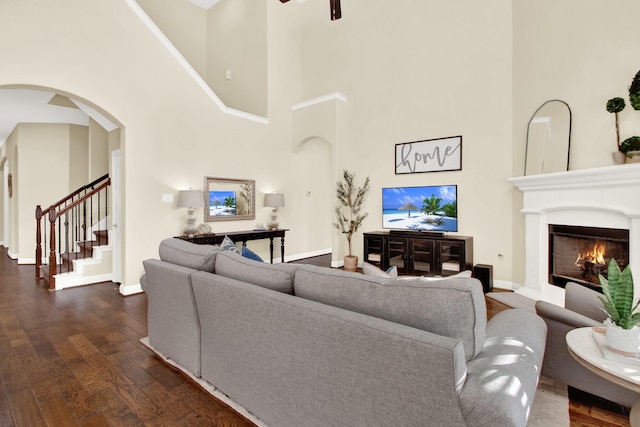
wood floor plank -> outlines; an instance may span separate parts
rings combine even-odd
[[[41,427],[39,426],[46,427],[47,423],[41,411],[36,398],[30,388],[24,388],[18,390],[8,391],[8,399],[16,425],[20,426]]]

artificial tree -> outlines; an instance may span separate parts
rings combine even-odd
[[[355,264],[357,265],[357,257],[353,256],[351,241],[353,234],[357,232],[363,221],[368,215],[368,213],[360,213],[366,196],[370,188],[369,184],[370,180],[367,176],[363,185],[359,187],[354,184],[355,174],[344,170],[342,181],[337,182],[336,195],[338,200],[338,204],[335,209],[337,222],[333,225],[346,236],[348,244],[348,254],[345,258],[345,270],[347,267],[347,260],[351,261],[352,266],[355,257]],[[346,209],[346,215],[343,209]]]

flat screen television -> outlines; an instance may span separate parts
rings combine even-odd
[[[457,185],[439,185],[437,186],[423,186],[382,188],[382,208],[383,228],[389,229],[442,232],[458,232],[457,203]]]
[[[223,216],[236,215],[236,191],[209,191],[209,216]]]

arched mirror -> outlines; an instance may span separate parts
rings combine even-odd
[[[528,124],[526,145],[525,164],[525,175],[531,175],[565,171],[569,170],[569,159],[571,124],[571,110],[566,102],[559,100],[549,100],[542,104],[533,114]]]

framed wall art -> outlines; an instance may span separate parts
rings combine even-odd
[[[395,174],[405,174],[431,172],[461,170],[462,150],[462,136],[454,136],[449,137],[395,144]]]

